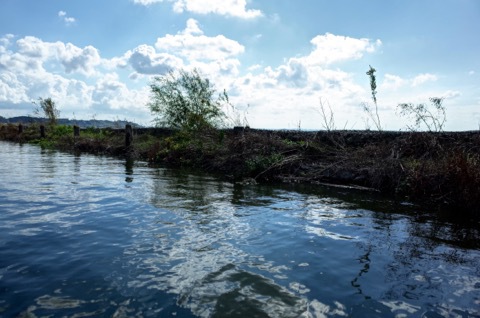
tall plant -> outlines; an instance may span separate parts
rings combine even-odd
[[[55,126],[60,115],[60,112],[56,106],[54,101],[50,98],[39,98],[38,101],[38,105],[35,101],[34,103],[37,107],[34,111],[35,114],[39,115],[43,114],[48,120],[49,125],[54,126]]]
[[[369,70],[365,73],[369,76],[370,82],[370,86],[372,97],[373,102],[375,107],[373,111],[372,107],[367,102],[363,103],[363,108],[364,110],[372,120],[379,131],[383,130],[382,129],[380,118],[378,112],[378,107],[376,95],[377,94],[376,87],[377,89],[376,81],[376,77],[375,75],[376,69],[369,65]]]

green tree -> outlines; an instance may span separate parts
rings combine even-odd
[[[228,97],[225,91],[218,95],[215,89],[209,80],[201,76],[197,70],[190,72],[181,70],[177,73],[172,71],[163,76],[155,77],[150,85],[151,93],[151,100],[148,105],[152,113],[156,116],[154,120],[157,126],[164,126],[189,130],[198,130],[210,127],[217,127],[223,124],[225,116],[222,110],[223,103],[228,103]]]
[[[38,105],[35,101],[34,103],[37,107],[34,111],[35,114],[39,115],[43,112],[43,116],[47,118],[48,120],[49,125],[54,126],[55,126],[60,115],[60,112],[56,106],[54,101],[50,98],[39,98],[38,101]]]

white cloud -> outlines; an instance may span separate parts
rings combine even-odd
[[[173,10],[178,13],[186,11],[199,14],[215,14],[248,19],[260,17],[264,14],[260,10],[254,9],[246,9],[247,4],[246,0],[168,0],[169,2],[173,2]],[[166,0],[133,0],[134,3],[147,6],[152,4],[164,2]]]
[[[117,66],[122,68],[131,67],[135,73],[130,74],[130,79],[136,79],[140,78],[144,75],[164,74],[171,70],[183,68],[185,69],[198,68],[206,76],[210,76],[217,79],[221,77],[235,75],[239,72],[240,61],[235,57],[244,51],[243,45],[222,35],[218,35],[212,37],[204,35],[197,21],[193,19],[188,19],[185,29],[179,32],[175,35],[168,34],[161,38],[158,38],[154,47],[145,44],[141,45],[134,49],[125,53],[123,57],[119,58],[114,58],[104,63],[110,67]]]
[[[254,75],[250,73],[231,82],[230,91],[234,93],[231,99],[239,105],[250,105],[249,112],[249,121],[252,126],[272,128],[278,127],[289,128],[294,128],[301,122],[302,127],[313,128],[318,127],[319,115],[317,111],[319,97],[328,98],[336,117],[337,125],[344,127],[347,122],[353,118],[353,121],[348,123],[349,128],[356,125],[362,125],[359,103],[366,96],[365,89],[354,82],[353,75],[338,69],[331,69],[330,65],[337,62],[360,59],[364,54],[373,52],[380,46],[382,42],[326,34],[315,37],[311,42],[314,46],[311,52],[305,55],[288,59],[281,65],[274,68],[270,66],[264,68],[263,72],[258,72],[258,65],[253,68],[258,74]]]
[[[76,19],[72,17],[66,15],[68,14],[64,11],[59,11],[58,13],[58,17],[59,17],[64,21],[67,26],[72,24],[76,22]]]
[[[440,95],[442,98],[449,99],[453,99],[461,96],[462,95],[460,91],[450,90],[449,90]]]
[[[174,4],[174,11],[180,13],[184,11],[194,12],[200,14],[207,14],[212,13],[216,14],[236,17],[248,19],[253,18],[259,17],[263,15],[260,10],[250,9],[246,9],[246,0],[201,0],[203,1],[195,0],[177,0]]]
[[[350,75],[342,71],[329,69],[329,65],[336,62],[359,59],[366,53],[371,53],[382,43],[378,40],[374,42],[367,39],[358,39],[328,34],[316,36],[311,42],[314,46],[311,52],[307,55],[288,59],[284,64],[279,66],[274,69],[270,67],[265,68],[262,82],[267,86],[280,86],[307,90],[311,94],[322,91],[342,91],[342,94],[357,94],[362,91],[358,86],[353,85],[353,81]]]
[[[199,22],[194,19],[188,19],[187,21],[187,25],[185,30],[180,33],[185,35],[190,34],[190,35],[199,34],[203,34],[203,32],[200,28],[199,24],[197,23]]]
[[[94,103],[100,105],[106,105],[113,110],[125,109],[123,110],[145,109],[145,106],[148,101],[148,95],[147,88],[140,90],[130,90],[124,82],[120,81],[117,74],[113,73],[109,73],[104,75],[96,84],[93,96]]]
[[[23,101],[28,101],[27,90],[26,86],[22,82],[15,73],[7,71],[0,73],[0,102],[8,102],[17,104]]]
[[[328,33],[324,35],[319,35],[312,39],[311,42],[314,46],[314,50],[306,58],[309,64],[327,65],[338,62],[355,59],[360,59],[364,53],[372,53],[382,44],[380,40],[373,42],[371,40],[364,38],[359,39],[343,36],[339,36]]]
[[[381,85],[380,86],[380,90],[396,90],[403,86],[408,82],[399,76],[398,76],[390,74],[385,74],[384,79]]]
[[[95,69],[101,62],[100,56],[97,49],[92,46],[87,46],[82,49],[70,43],[65,44],[61,42],[56,42],[55,45],[57,53],[58,58],[61,63],[64,67],[67,74],[68,73],[77,72],[87,76],[91,76],[97,74]]]
[[[140,45],[132,51],[127,52],[128,62],[137,73],[142,74],[164,74],[168,72],[173,69],[181,68],[183,64],[182,60],[170,54],[166,53],[157,53],[153,47],[146,45]]]
[[[251,66],[246,69],[250,72],[258,71],[257,70],[261,69],[261,65],[259,64],[255,64]]]
[[[188,61],[209,60],[221,60],[235,56],[244,52],[244,46],[233,40],[227,38],[223,35],[218,35],[213,37],[205,36],[199,27],[197,21],[193,19],[188,19],[186,29],[174,35],[167,34],[166,37],[158,38],[155,44],[157,50],[166,52],[180,56]]]
[[[425,74],[420,74],[415,77],[412,81],[412,85],[413,87],[418,86],[430,81],[435,81],[439,78],[437,76],[429,73],[423,73]]]
[[[303,64],[301,59],[291,58],[286,64],[279,66],[276,70],[272,70],[269,66],[266,70],[266,74],[271,78],[275,78],[278,84],[294,87],[305,87],[308,83],[308,71],[305,65]]]
[[[0,37],[0,53],[5,53],[7,49],[8,45],[9,47],[11,43],[11,39],[15,38],[13,34],[7,34],[2,37]]]
[[[147,6],[152,4],[164,2],[164,0],[133,0],[134,3],[143,5]]]
[[[96,48],[89,46],[82,49],[70,43],[54,42],[46,42],[34,37],[25,37],[14,42],[16,46],[11,43],[12,35],[0,39],[0,101],[2,110],[11,116],[26,115],[25,110],[33,109],[31,102],[40,97],[50,97],[56,101],[63,116],[69,117],[74,113],[81,118],[86,118],[100,112],[104,114],[103,118],[112,119],[112,112],[120,110],[126,113],[137,114],[135,118],[145,117],[148,112],[145,107],[145,103],[148,96],[148,86],[139,90],[129,89],[125,83],[119,80],[117,75],[110,73],[102,74],[103,65],[110,65],[111,61],[102,60]],[[74,74],[83,74],[89,76],[86,80],[77,79]]]
[[[95,75],[97,66],[101,64],[100,56],[97,49],[92,46],[87,46],[82,49],[70,43],[65,44],[61,42],[45,42],[33,36],[27,36],[16,41],[17,51],[13,53],[4,52],[0,57],[0,65],[11,70],[22,70],[28,73],[42,71],[44,70],[44,64],[48,61],[60,62],[66,73],[79,73],[88,76]]]

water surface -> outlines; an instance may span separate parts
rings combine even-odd
[[[0,142],[0,317],[295,317],[480,317],[480,249],[478,224],[456,224],[428,216],[418,217],[414,205],[404,209],[372,195],[308,187],[298,188],[232,184],[205,175],[149,166],[140,162],[85,155],[79,156],[41,149],[35,146]]]

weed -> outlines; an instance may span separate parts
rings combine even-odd
[[[371,66],[368,66],[371,68],[365,73],[369,76],[370,80],[370,86],[371,90],[372,98],[375,108],[376,109],[372,110],[371,106],[367,103],[366,102],[362,104],[364,110],[370,118],[374,123],[378,131],[382,131],[382,128],[380,118],[378,112],[378,107],[376,95],[377,93],[376,89],[377,87],[376,82],[376,78],[375,74],[376,70]]]
[[[419,104],[415,105],[411,103],[404,103],[398,104],[397,108],[401,116],[409,117],[414,120],[415,124],[411,126],[407,125],[408,129],[412,131],[418,130],[423,123],[429,132],[439,132],[443,131],[443,127],[446,121],[446,110],[444,105],[443,107],[443,98],[432,97],[428,100],[430,100],[432,107],[427,106],[426,104]]]

